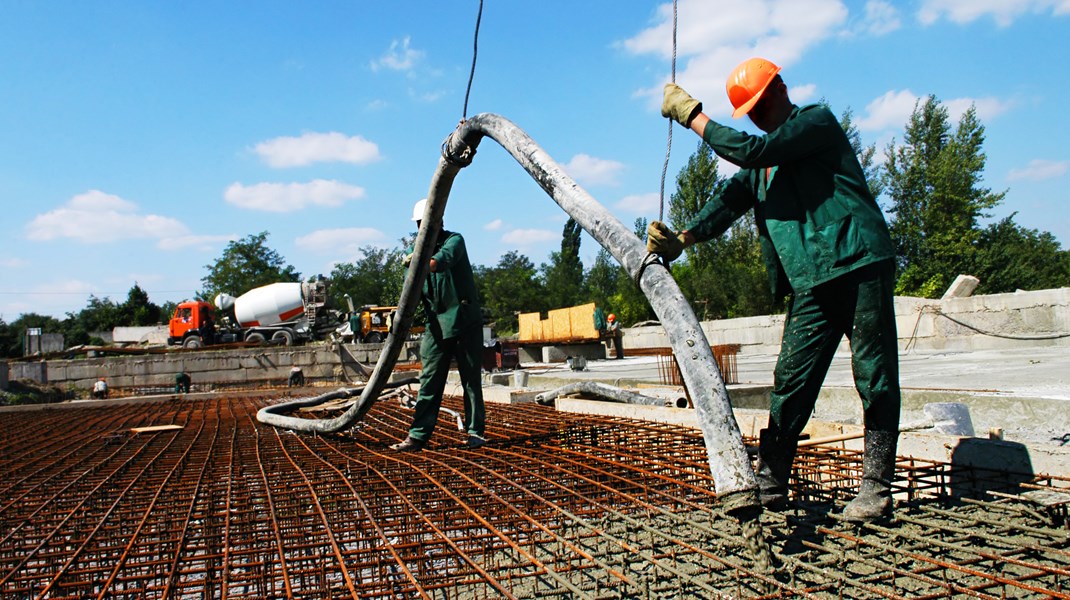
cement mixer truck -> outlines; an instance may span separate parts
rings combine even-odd
[[[268,342],[279,345],[294,345],[316,340],[326,339],[348,326],[348,316],[327,306],[327,281],[321,277],[315,277],[307,281],[275,283],[253,289],[236,298],[227,294],[218,294],[214,300],[214,306],[202,300],[180,302],[169,324],[168,344],[192,348],[221,343],[246,342]]]

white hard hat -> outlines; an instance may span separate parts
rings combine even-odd
[[[413,209],[412,221],[421,221],[427,204],[427,198],[419,200],[414,206]]]

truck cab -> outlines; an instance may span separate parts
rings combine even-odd
[[[185,301],[177,305],[175,312],[169,322],[168,345],[180,345],[186,348],[198,348],[204,345],[212,343],[215,332],[215,324],[213,308],[211,304],[203,301]]]

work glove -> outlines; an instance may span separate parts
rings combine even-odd
[[[402,264],[403,262],[403,267],[408,268],[411,262],[414,253],[407,253],[403,259]]]
[[[691,96],[682,88],[674,83],[669,83],[664,86],[664,96],[661,113],[664,117],[671,118],[685,127],[689,127],[693,116],[702,110],[702,103]]]
[[[662,222],[654,220],[648,225],[647,252],[655,253],[669,261],[677,260],[687,245],[686,239],[683,234],[674,232]]]

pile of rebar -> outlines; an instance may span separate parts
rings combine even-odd
[[[718,511],[701,432],[674,426],[560,413],[539,405],[488,405],[488,445],[474,452],[463,448],[464,436],[444,418],[429,447],[418,454],[397,454],[386,447],[404,436],[413,414],[395,401],[379,402],[357,428],[332,437],[296,434],[256,423],[255,412],[273,400],[235,397],[213,399],[115,403],[105,407],[65,407],[5,412],[0,420],[0,598],[488,598],[883,597],[1070,598],[1070,532],[1067,515],[1070,481],[901,458],[897,471],[898,508],[895,520],[859,527],[840,521],[838,512],[859,481],[860,455],[837,447],[808,447],[797,460],[792,511],[763,515],[763,524],[779,563],[773,574],[753,570],[735,521]],[[137,432],[134,427],[181,426]],[[463,411],[455,398],[445,405]]]

